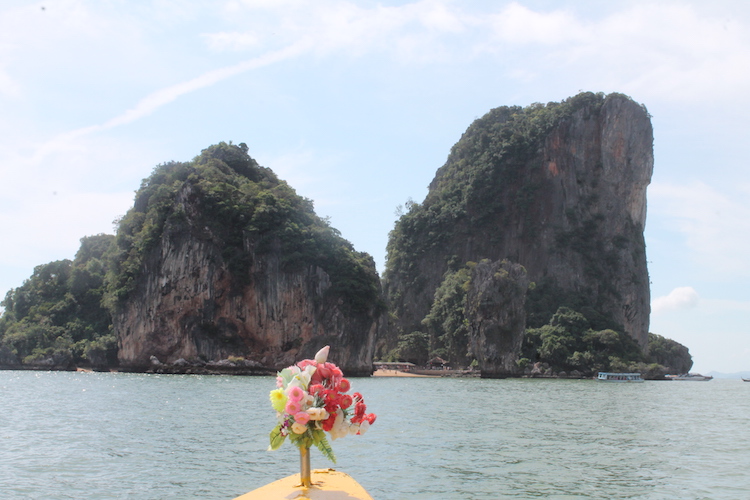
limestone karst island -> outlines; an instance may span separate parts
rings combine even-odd
[[[380,277],[371,256],[356,249],[283,180],[254,160],[245,144],[222,143],[208,147],[191,161],[160,163],[140,185],[131,208],[119,221],[116,234],[85,236],[74,258],[39,265],[25,282],[5,295],[0,323],[0,368],[73,370],[77,368],[144,372],[268,374],[315,354],[324,345],[337,345],[331,360],[350,376],[372,374],[374,362],[400,362],[423,366],[437,359],[455,371],[490,377],[535,376],[592,377],[599,371],[636,371],[656,380],[668,373],[687,373],[693,363],[686,347],[649,331],[650,296],[645,244],[646,195],[653,168],[653,132],[647,108],[624,95],[585,92],[556,103],[498,107],[472,123],[437,170],[423,202],[408,202],[388,237],[386,269]]]

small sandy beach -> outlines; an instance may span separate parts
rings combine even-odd
[[[378,377],[413,377],[432,378],[436,378],[440,376],[436,376],[424,375],[394,370],[380,369],[373,372],[373,376]]]

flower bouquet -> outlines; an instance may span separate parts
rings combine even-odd
[[[364,434],[375,421],[377,415],[367,412],[363,397],[360,393],[347,394],[351,387],[349,382],[335,364],[326,361],[330,347],[326,346],[317,353],[314,360],[306,359],[277,373],[277,389],[270,391],[271,404],[277,413],[278,423],[270,434],[270,450],[277,450],[288,437],[300,450],[303,455],[314,445],[329,459],[335,463],[336,458],[326,436],[327,431],[333,441],[349,434]]]

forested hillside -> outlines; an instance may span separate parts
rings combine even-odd
[[[112,331],[111,316],[101,303],[106,292],[105,277],[108,265],[105,255],[115,237],[101,234],[82,238],[80,247],[73,261],[61,260],[37,266],[32,276],[19,287],[8,292],[2,302],[5,311],[0,320],[0,365],[12,367],[22,366],[50,369],[70,369],[76,366],[89,366],[95,368],[115,367],[117,359],[116,341]]]
[[[377,322],[385,308],[372,256],[355,250],[326,219],[316,216],[311,200],[299,196],[289,185],[249,156],[246,146],[221,143],[205,149],[190,162],[169,162],[156,166],[137,191],[133,207],[118,221],[117,236],[101,235],[84,238],[74,261],[66,260],[40,265],[23,285],[8,292],[1,305],[6,309],[0,321],[0,366],[65,369],[86,365],[100,370],[116,367],[138,370],[153,369],[149,357],[157,356],[160,370],[199,371],[214,362],[213,371],[272,370],[295,359],[301,351],[314,353],[320,343],[336,341],[339,364],[354,363],[353,371],[369,372]]]

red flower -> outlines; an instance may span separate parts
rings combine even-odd
[[[352,397],[348,395],[342,395],[340,399],[340,407],[343,408],[348,408],[352,405],[353,401]]]
[[[332,429],[335,422],[336,417],[336,413],[332,413],[329,417],[329,418],[323,421],[322,422],[322,426],[324,431],[328,432]]]
[[[361,401],[356,403],[355,408],[355,415],[360,418],[365,414],[366,409],[366,405],[362,402]]]
[[[316,371],[315,375],[319,375],[322,379],[329,379],[331,376],[331,372],[330,368],[326,366],[328,364],[326,363],[324,364],[319,364]],[[312,377],[315,378],[315,376]]]
[[[365,418],[371,426],[375,422],[377,417],[376,414],[372,413],[365,415]]]
[[[343,373],[338,366],[335,365],[331,363],[325,363],[328,364],[332,374],[332,378],[337,379],[335,380],[343,379]]]
[[[343,378],[339,381],[338,386],[338,390],[343,393],[347,392],[351,389],[351,385],[349,381],[345,378]]]

